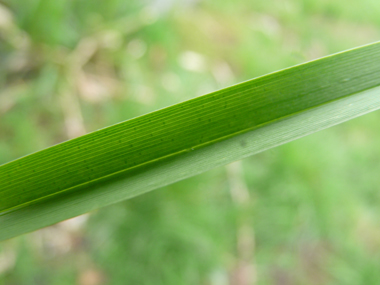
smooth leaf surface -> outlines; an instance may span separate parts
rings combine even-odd
[[[0,240],[10,238],[146,192],[259,152],[380,108],[380,43],[375,43],[270,74],[221,90],[139,117],[106,128],[60,144],[0,166]]]

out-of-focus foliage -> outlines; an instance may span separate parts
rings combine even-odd
[[[377,284],[380,280],[378,252],[380,247],[380,194],[378,180],[380,152],[379,113],[374,113],[262,154],[96,212],[0,244],[0,284],[292,284]],[[247,79],[298,63],[380,39],[380,7],[375,1],[367,0],[347,5],[346,1],[291,0],[287,1],[176,1],[172,0],[134,1],[35,0],[31,1],[0,1],[0,164],[81,134]]]

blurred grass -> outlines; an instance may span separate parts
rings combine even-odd
[[[98,211],[0,244],[0,284],[316,284],[380,284],[380,261],[378,254],[380,247],[380,196],[378,174],[380,170],[380,134],[378,130],[380,114],[376,112],[250,158]],[[31,1],[9,0],[0,2],[0,164],[78,135],[257,76],[325,55],[378,40],[380,35],[380,7],[376,1],[365,0],[347,5],[346,1],[309,0],[267,1],[171,1],[167,0],[135,1],[35,0]]]

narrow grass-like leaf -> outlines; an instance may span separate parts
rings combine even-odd
[[[270,74],[111,126],[75,139],[59,144],[0,166],[0,241],[22,234],[143,193],[259,152],[380,108],[380,42],[337,54]]]

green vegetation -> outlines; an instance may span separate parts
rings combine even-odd
[[[178,181],[262,151],[300,137],[380,108],[380,42],[324,58],[242,83],[88,134],[11,162],[0,167],[0,194],[3,198],[0,205],[2,230],[0,240],[6,239],[53,224]]]
[[[4,242],[0,246],[2,260],[8,260],[0,271],[0,282],[7,284],[74,283],[87,284],[91,278],[113,284],[285,284],[376,284],[379,280],[377,251],[379,246],[379,196],[377,186],[379,136],[377,132],[378,112],[230,165],[172,185],[145,195],[105,208],[87,216]],[[7,1],[1,6],[0,41],[1,60],[0,129],[0,164],[87,132],[275,70],[351,47],[377,40],[379,35],[379,12],[371,1],[347,7],[343,1],[292,1],[273,4],[257,1],[253,5],[240,0],[231,4],[213,1],[177,3],[159,1],[142,6],[134,1],[42,1]],[[72,226],[81,221],[85,222],[78,228]]]

